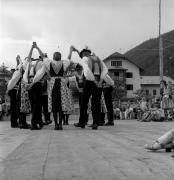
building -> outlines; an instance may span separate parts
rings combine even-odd
[[[108,68],[109,74],[112,78],[114,81],[116,86],[121,89],[125,91],[123,95],[123,97],[131,98],[135,96],[134,93],[135,91],[140,89],[141,87],[141,81],[140,74],[142,70],[142,68],[137,65],[125,56],[117,52],[103,60],[106,65]]]
[[[159,96],[160,94],[160,76],[142,76],[140,77],[141,81],[141,89],[145,90],[147,96],[148,95],[155,96]],[[174,81],[171,77],[167,76],[163,76],[163,78],[166,82],[170,82],[169,81],[174,85]]]
[[[160,76],[146,76],[142,75],[143,71],[143,69],[137,65],[135,63],[125,56],[117,52],[104,59],[105,60],[103,60],[107,67],[108,67],[109,75],[111,76],[115,83],[116,87],[116,89],[123,89],[124,93],[122,97],[131,98],[135,97],[135,93],[136,91],[141,89],[145,91],[146,95],[155,96],[159,96],[160,94]],[[170,81],[173,85],[173,90],[174,88],[174,81],[172,78],[168,76],[164,76],[163,78],[166,82]]]

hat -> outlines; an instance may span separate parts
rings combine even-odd
[[[81,51],[79,54],[79,55],[81,59],[84,52],[89,52],[91,55],[91,50],[90,50],[86,48],[82,50]]]

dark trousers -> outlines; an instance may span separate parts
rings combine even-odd
[[[34,126],[38,124],[42,124],[42,87],[40,82],[37,82],[37,83],[33,85],[33,86],[29,91],[29,97],[31,104],[31,112],[32,114],[31,125]]]
[[[10,118],[11,122],[11,126],[17,126],[18,124],[17,120],[19,117],[19,113],[17,113],[17,90],[15,89],[11,89],[13,90],[10,90],[8,94],[9,94],[10,98],[10,109],[11,117]]]
[[[45,122],[51,121],[50,120],[50,113],[48,111],[48,95],[42,95],[42,104],[44,116]]]
[[[113,108],[112,99],[112,95],[113,87],[111,86],[109,87],[107,87],[103,89],[104,97],[106,106],[108,113],[107,114],[108,118],[108,122],[113,122]]]
[[[26,119],[26,115],[28,114],[20,112],[19,117],[19,124],[22,128],[22,126],[26,126],[27,124]]]
[[[98,124],[98,122],[100,119],[101,105],[101,101],[100,103],[101,97],[102,89],[97,87],[94,82],[86,80],[84,82],[84,87],[82,96],[82,100],[80,110],[80,116],[79,123],[83,125],[85,125],[88,119],[87,111],[89,99],[91,95],[92,97],[92,108],[91,106],[93,119],[93,124]]]

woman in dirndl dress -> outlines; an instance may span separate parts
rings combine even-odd
[[[66,70],[66,68],[70,65],[70,61],[69,64],[67,61],[61,60],[61,55],[59,52],[55,52],[53,56],[53,61],[51,61],[49,69],[50,79],[48,82],[48,108],[49,112],[53,112],[53,115],[55,123],[55,130],[62,130],[62,124],[63,116],[64,112],[71,111],[72,111],[72,102],[69,95],[69,89],[68,89],[66,77],[64,77],[64,73]],[[58,122],[58,113],[59,115],[59,125]]]
[[[165,80],[162,80],[160,84],[161,86],[160,93],[162,97],[161,102],[161,107],[164,111],[165,117],[167,121],[168,114],[167,110],[168,112],[168,110],[173,108],[174,107],[171,91],[170,92],[169,88]]]

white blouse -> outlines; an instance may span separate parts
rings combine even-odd
[[[60,65],[60,62],[59,61],[51,60],[47,58],[46,57],[43,61],[42,68],[39,69],[36,73],[33,79],[33,83],[35,83],[41,80],[45,73],[50,71],[50,63],[52,63],[56,66]],[[66,70],[69,66],[71,62],[70,60],[62,60],[60,61],[64,63],[63,64],[64,71],[66,71]]]

